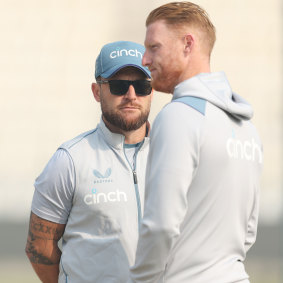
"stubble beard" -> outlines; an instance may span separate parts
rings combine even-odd
[[[154,90],[162,92],[167,93],[173,93],[175,87],[178,83],[178,80],[180,76],[182,73],[182,71],[178,69],[172,70],[172,68],[168,67],[164,69],[166,69],[170,70],[169,72],[163,71],[162,73],[158,74],[156,78],[152,78],[152,80],[151,84]]]

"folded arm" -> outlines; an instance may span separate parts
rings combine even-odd
[[[31,212],[27,242],[26,247],[26,253],[35,271],[42,282],[47,282],[49,283],[58,282],[59,268],[59,264],[61,255],[61,251],[58,246],[58,242],[62,236],[65,228],[65,224],[60,224],[48,221],[41,218]]]

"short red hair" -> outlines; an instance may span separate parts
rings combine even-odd
[[[214,26],[210,20],[208,15],[204,9],[199,6],[195,4],[190,2],[185,1],[183,2],[174,2],[163,5],[153,10],[148,16],[146,22],[146,26],[149,26],[150,24],[159,20],[164,20],[166,24],[170,27],[177,29],[181,29],[185,27],[190,27],[194,28],[199,31],[203,34],[202,42],[204,42],[206,49],[210,55],[214,45],[216,38],[216,31]]]

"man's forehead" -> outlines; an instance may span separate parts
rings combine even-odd
[[[149,24],[146,29],[147,34],[155,34],[160,32],[161,31],[167,31],[169,27],[168,26],[165,21],[166,20],[158,20],[156,21],[155,21]]]
[[[157,42],[162,41],[168,38],[174,37],[176,32],[172,27],[168,26],[164,20],[159,20],[152,23],[147,26],[145,40],[144,42],[145,46],[149,44],[150,45],[154,43],[159,43]]]

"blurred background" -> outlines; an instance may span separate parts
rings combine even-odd
[[[147,0],[104,0],[50,0],[46,1],[30,0],[10,0],[0,2],[0,138],[0,282],[39,282],[24,254],[34,181],[58,146],[65,141],[96,126],[100,117],[100,106],[93,99],[90,86],[94,79],[94,66],[96,57],[104,44],[118,40],[129,40],[143,43],[145,32],[145,20],[149,11],[169,1]],[[276,283],[283,282],[283,233],[282,176],[283,100],[283,0],[260,1],[252,0],[198,0],[194,2],[205,8],[217,29],[217,40],[212,56],[212,71],[225,71],[235,92],[247,99],[253,106],[255,113],[253,121],[257,127],[263,141],[265,158],[262,182],[260,217],[257,242],[248,254],[246,264],[252,283]],[[155,93],[150,119],[151,123],[159,111],[172,97],[167,94]]]

